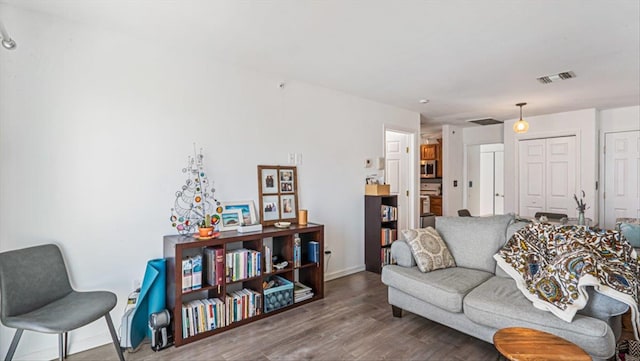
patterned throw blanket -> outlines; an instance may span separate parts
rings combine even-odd
[[[576,312],[586,306],[588,298],[585,286],[593,286],[597,292],[630,305],[632,312],[632,322],[636,339],[640,340],[639,330],[640,320],[639,311],[640,285],[640,263],[637,253],[619,232],[581,226],[557,226],[535,222],[519,230],[494,257],[502,269],[516,280],[518,287],[536,308],[548,311],[570,323]]]

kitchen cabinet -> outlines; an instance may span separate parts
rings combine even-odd
[[[430,199],[430,207],[431,213],[435,214],[437,216],[442,216],[442,196],[431,196]]]
[[[438,148],[439,144],[422,144],[421,147],[421,160],[437,160],[438,158]]]

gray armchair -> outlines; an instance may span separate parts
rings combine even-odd
[[[49,244],[0,253],[0,320],[5,326],[17,329],[6,356],[5,360],[12,359],[23,331],[28,330],[45,333],[54,333],[59,335],[59,356],[62,361],[67,355],[67,333],[92,322],[104,316],[120,360],[124,359],[109,313],[117,303],[116,295],[108,291],[78,292],[72,289],[65,264],[60,250],[57,245]]]

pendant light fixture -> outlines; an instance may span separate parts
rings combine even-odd
[[[528,103],[519,103],[515,105],[519,107],[520,107],[520,118],[515,124],[514,122],[513,128],[514,132],[519,134],[528,132],[529,127],[529,123],[522,119],[522,107]]]

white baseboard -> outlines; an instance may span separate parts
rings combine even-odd
[[[365,270],[365,265],[358,265],[360,266],[356,266],[341,270],[329,273],[325,273],[325,281],[329,281],[335,279],[350,275],[351,274],[357,273]]]

